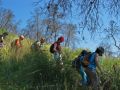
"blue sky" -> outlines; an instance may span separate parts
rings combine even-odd
[[[16,21],[20,21],[21,23],[20,22],[20,27],[25,27],[26,23],[27,20],[32,16],[31,13],[34,9],[33,1],[34,2],[39,0],[3,0],[2,3],[2,7],[9,9],[11,9],[12,10],[14,15],[15,15],[15,19]],[[98,37],[95,38],[97,39],[91,40],[90,41],[90,36],[87,31],[86,33],[85,31],[86,37],[85,36],[86,40],[81,42],[79,46],[78,44],[78,47],[87,48],[88,48],[92,51],[94,51],[97,46],[98,46],[100,41],[97,40]]]
[[[16,21],[20,20],[22,28],[23,27],[26,25],[26,21],[29,17],[30,19],[31,13],[33,10],[34,9],[33,2],[38,1],[36,0],[2,0],[2,5],[4,8],[11,9],[12,10],[14,15],[15,15],[15,19]]]

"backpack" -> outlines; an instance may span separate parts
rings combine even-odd
[[[78,57],[73,60],[72,63],[72,67],[76,68],[77,69],[81,68],[80,67],[81,64],[83,67],[87,67],[88,66],[90,62],[89,61],[90,55],[91,57],[91,52],[89,52],[85,50],[83,50]]]
[[[50,47],[50,53],[54,53],[54,45],[53,43]]]
[[[80,61],[80,57],[76,57],[72,62],[72,67],[77,69],[78,70],[79,69],[81,64]]]
[[[87,52],[83,57],[83,61],[82,59],[81,63],[83,67],[87,67],[90,63],[90,58],[92,54],[91,52]]]

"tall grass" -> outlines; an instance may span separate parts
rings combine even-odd
[[[23,42],[23,46],[20,50],[19,53],[14,53],[14,52],[10,47],[10,42],[12,41],[13,37],[13,36],[10,35],[7,39],[6,37],[6,43],[5,47],[0,50],[0,89],[3,90],[80,90],[78,89],[82,90],[82,87],[79,87],[77,83],[78,83],[81,78],[78,72],[74,70],[71,66],[71,62],[73,59],[75,57],[80,53],[81,49],[79,50],[74,51],[69,49],[70,48],[64,48],[63,51],[63,55],[64,69],[62,72],[61,70],[56,64],[52,57],[52,56],[49,52],[49,45],[46,45],[45,50],[46,51],[31,51],[30,47],[32,43],[32,41],[28,39],[25,39]],[[103,80],[106,80],[107,75],[109,76],[109,75],[113,77],[111,80],[112,80],[112,84],[111,84],[110,88],[117,90],[119,90],[120,88],[120,73],[119,75],[120,70],[119,65],[120,65],[120,61],[114,60],[102,60],[101,64],[102,66],[102,67],[107,74],[106,76],[103,77]],[[116,73],[113,67],[113,66],[113,65],[117,63],[116,68],[117,72]],[[18,36],[14,37],[14,38],[18,38],[16,37]]]

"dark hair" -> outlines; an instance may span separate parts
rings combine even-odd
[[[8,32],[5,32],[1,35],[5,38],[8,34]]]
[[[82,50],[81,55],[84,55],[88,53],[88,51],[86,50]]]
[[[98,47],[95,52],[99,54],[99,56],[102,56],[104,53],[104,48],[102,47]]]
[[[8,35],[8,32],[4,32],[3,35]]]

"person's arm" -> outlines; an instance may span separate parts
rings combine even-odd
[[[36,44],[36,48],[40,49],[38,48],[40,48],[40,43],[41,45],[40,41],[35,42]]]
[[[58,49],[59,54],[63,53],[62,52],[61,47],[59,44]]]
[[[57,44],[55,42],[54,44],[54,49],[53,47],[54,52],[57,52],[57,48],[56,50],[57,47]]]
[[[21,47],[19,40],[18,38],[15,42],[15,44],[17,47]]]
[[[98,59],[99,61],[98,56],[99,58],[98,54],[96,54],[95,61],[97,67],[102,74],[102,70],[99,64]]]

